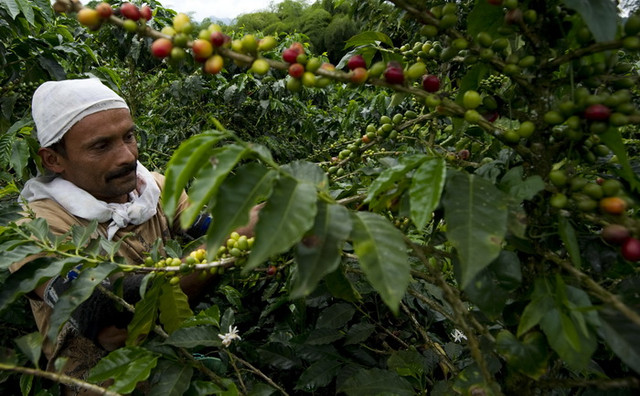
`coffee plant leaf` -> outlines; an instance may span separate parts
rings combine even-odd
[[[599,330],[600,335],[611,348],[614,353],[636,373],[640,374],[640,346],[637,341],[637,335],[639,330],[638,325],[628,320],[625,316],[609,307],[605,308],[597,312],[601,319],[601,326]]]
[[[180,218],[180,222],[183,228],[186,229],[191,226],[204,207],[212,201],[215,197],[221,184],[238,163],[249,152],[246,148],[239,145],[232,144],[214,151],[207,162],[198,170],[194,176],[198,183],[193,183],[189,193],[190,206],[181,213]]]
[[[332,296],[351,302],[356,302],[362,299],[360,294],[344,273],[344,266],[340,265],[338,269],[324,276],[325,284]]]
[[[631,166],[627,152],[627,148],[618,129],[616,128],[609,128],[605,133],[599,135],[602,142],[608,146],[611,151],[617,158],[622,169],[618,171],[623,178],[629,183],[631,188],[636,192],[640,192],[640,181]]]
[[[497,33],[499,28],[503,26],[504,12],[501,7],[497,7],[491,4],[487,1],[478,1],[469,13],[467,17],[467,30],[470,37],[475,37],[480,32],[487,32],[493,36]]]
[[[566,218],[562,216],[558,216],[558,220],[559,234],[568,252],[571,259],[573,265],[577,268],[581,268],[581,250],[578,241],[577,237],[576,232],[570,221]]]
[[[339,388],[339,392],[354,396],[392,394],[398,396],[413,396],[415,392],[410,382],[393,372],[375,368],[368,370],[364,369],[360,370],[355,374],[344,381]]]
[[[46,336],[51,340],[55,340],[61,327],[70,317],[74,310],[91,296],[97,286],[112,273],[119,268],[116,264],[109,262],[102,262],[94,267],[79,269],[77,278],[70,282],[70,287],[58,296],[59,299],[54,306],[50,319],[49,329]]]
[[[373,31],[368,31],[357,34],[346,41],[344,48],[358,47],[360,46],[381,43],[383,43],[391,47],[394,46],[393,42],[389,36],[381,32]]]
[[[212,147],[220,141],[226,135],[222,133],[213,131],[196,135],[181,144],[176,150],[167,165],[165,184],[162,194],[162,200],[163,208],[168,219],[173,219],[177,209],[182,191],[186,188],[187,184],[195,175],[198,170],[207,163],[211,153]]]
[[[190,387],[194,371],[193,367],[189,365],[181,364],[173,361],[161,360],[155,369],[151,380],[152,386],[149,394],[173,396],[182,396]]]
[[[455,171],[450,173],[447,177],[443,202],[447,227],[447,237],[456,249],[459,258],[461,285],[464,289],[470,283],[475,275],[488,266],[500,253],[507,229],[507,206],[504,194],[488,181],[476,176]]]
[[[446,177],[446,164],[443,158],[432,158],[427,160],[419,166],[413,174],[410,188],[409,190],[411,219],[418,230],[425,227],[428,222],[431,218],[433,212],[439,203],[444,188]]]
[[[41,252],[41,248],[29,241],[14,239],[15,240],[10,240],[0,245],[0,270],[7,271],[12,264],[20,262],[30,256]]]
[[[2,0],[1,4],[2,4],[4,8],[8,11],[11,18],[15,20],[15,18],[19,15],[21,11],[21,7],[19,3],[20,0]]]
[[[72,257],[61,260],[53,257],[39,257],[29,262],[13,273],[6,279],[0,292],[0,311],[4,310],[7,306],[21,296],[35,289],[48,280],[61,273],[65,273],[83,260],[81,257]]]
[[[538,193],[544,189],[545,185],[541,177],[537,175],[531,176],[525,179],[523,176],[523,166],[516,166],[518,167],[511,168],[503,177],[500,182],[499,188],[507,193],[509,197],[518,203],[520,203],[525,200],[532,200]]]
[[[154,327],[158,314],[158,308],[160,295],[162,291],[162,287],[166,280],[159,278],[155,278],[151,286],[146,292],[144,298],[136,303],[134,315],[127,328],[128,332],[126,343],[127,346],[135,346],[142,342]]]
[[[191,348],[208,346],[213,347],[218,347],[222,345],[218,330],[211,326],[197,326],[195,327],[180,328],[173,333],[165,340],[165,344],[183,348]]]
[[[15,340],[16,344],[19,348],[22,353],[24,353],[35,366],[35,367],[39,367],[39,360],[41,355],[43,342],[43,337],[41,333],[37,332],[32,332],[34,333],[27,334]]]
[[[513,334],[506,330],[501,330],[496,337],[496,344],[497,350],[507,361],[509,367],[535,380],[538,379],[546,373],[549,354],[548,347],[544,335],[539,332],[531,332],[526,334],[522,340],[517,339]]]
[[[608,41],[615,39],[617,24],[618,26],[618,12],[613,1],[606,0],[562,0],[566,5],[580,14],[589,28],[597,42]]]
[[[193,316],[193,313],[189,305],[188,298],[178,285],[172,285],[166,281],[162,286],[162,290],[158,301],[159,305],[159,318],[165,330],[170,334],[177,330],[186,319]]]
[[[324,359],[313,363],[303,372],[296,384],[295,389],[304,390],[311,390],[327,386],[333,379],[344,364],[344,363],[338,360]]]
[[[399,305],[410,282],[410,266],[402,233],[382,216],[368,212],[358,212],[352,215],[353,221],[353,228],[351,236],[355,252],[358,257],[362,269],[368,281],[380,295],[385,303],[394,313],[398,312]]]
[[[410,349],[408,350],[400,350],[392,352],[391,356],[387,360],[387,365],[389,369],[404,377],[412,377],[418,379],[422,377],[426,373],[431,371],[431,368],[428,363],[427,358],[414,349]]]
[[[255,228],[255,243],[243,271],[247,272],[261,264],[273,255],[285,252],[301,239],[304,234],[312,227],[317,211],[317,192],[315,186],[284,175],[276,181],[271,195],[260,213],[259,219]]]
[[[293,277],[290,294],[293,299],[307,295],[313,291],[318,283],[325,275],[335,271],[338,267],[341,259],[342,245],[351,232],[352,225],[348,210],[342,206],[327,204],[319,201],[317,214],[312,228],[296,246],[295,255],[297,266],[297,274]]]
[[[276,178],[276,171],[268,169],[256,163],[250,163],[238,168],[236,172],[224,180],[220,187],[218,195],[211,213],[214,220],[207,232],[206,240],[208,260],[213,260],[218,248],[224,242],[224,238],[234,229],[248,223],[250,210],[257,202],[269,196]]]
[[[407,177],[407,173],[413,170],[429,158],[421,154],[417,154],[412,156],[402,157],[398,163],[383,171],[370,186],[364,202],[375,208],[380,206],[386,203],[385,197],[386,199],[385,193],[396,186],[396,184],[403,180]]]
[[[283,165],[281,169],[289,174],[297,180],[315,185],[319,191],[327,190],[329,182],[326,173],[316,164],[306,161],[299,160]]]
[[[87,380],[96,383],[100,383],[110,379],[114,380],[113,384],[109,386],[110,390],[125,394],[132,392],[138,383],[149,378],[152,370],[156,367],[159,356],[146,349],[139,347],[123,347],[113,351],[99,361],[97,365],[91,369]]]

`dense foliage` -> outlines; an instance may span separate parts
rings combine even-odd
[[[0,209],[0,307],[2,314],[1,388],[5,394],[55,394],[55,382],[64,380],[40,371],[41,337],[31,323],[23,295],[45,280],[82,263],[84,270],[53,316],[55,325],[63,324],[79,301],[73,296],[90,294],[98,280],[118,271],[148,273],[142,301],[124,308],[134,311],[127,345],[104,358],[88,378],[92,384],[114,378],[110,391],[129,394],[143,380],[160,394],[466,394],[635,394],[640,386],[640,348],[635,341],[640,327],[637,264],[640,260],[638,152],[640,15],[622,18],[609,0],[358,1],[284,2],[273,12],[246,15],[236,26],[195,26],[192,33],[222,31],[234,42],[216,49],[226,66],[212,75],[194,57],[155,59],[149,49],[163,27],[176,26],[175,12],[151,0],[153,33],[137,34],[121,29],[122,21],[91,30],[77,24],[75,12],[54,15],[47,1],[0,0],[0,80],[2,84],[0,131]],[[188,226],[202,210],[216,219],[202,241],[173,241],[136,267],[113,257],[118,245],[95,237],[94,228],[75,228],[64,238],[51,236],[42,219],[16,226],[16,196],[23,182],[38,172],[28,99],[39,81],[96,75],[128,99],[138,128],[142,162],[168,176],[162,202],[168,215],[174,212],[180,191],[188,189],[193,204],[180,221]],[[197,306],[190,306],[175,283],[185,272],[216,271],[218,283]],[[230,233],[246,221],[249,207],[264,201],[254,241]],[[303,47],[306,76],[297,77],[281,59],[285,50]],[[43,251],[50,255],[9,276],[8,265]],[[257,45],[253,38],[278,33],[276,46],[258,51],[237,44]],[[254,58],[268,59],[268,71],[258,74]],[[337,65],[311,71],[312,59]],[[321,41],[341,44],[320,55]],[[355,63],[364,61],[366,74],[357,75]],[[60,329],[52,325],[49,338]]]

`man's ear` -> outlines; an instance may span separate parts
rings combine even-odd
[[[45,148],[40,148],[38,151],[38,155],[41,157],[43,166],[51,171],[55,173],[61,173],[65,170],[60,160],[60,154],[54,151],[53,149],[47,147]]]

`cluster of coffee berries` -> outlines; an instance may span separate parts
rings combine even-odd
[[[576,209],[583,212],[594,212],[598,210],[602,215],[615,216],[624,216],[630,204],[629,200],[626,196],[621,182],[613,178],[608,179],[598,178],[591,180],[581,176],[577,176],[569,177],[564,169],[558,169],[549,172],[549,182],[559,190],[551,197],[550,205],[556,208],[561,209],[571,206]]]
[[[77,11],[77,18],[80,23],[92,30],[97,30],[106,21],[110,19],[112,15],[119,15],[123,17],[122,25],[125,30],[131,32],[135,32],[147,24],[145,23],[153,18],[153,13],[150,7],[146,5],[139,7],[133,3],[127,2],[123,3],[120,7],[114,10],[110,4],[106,2],[102,2],[96,5],[95,9],[89,8],[83,8]]]
[[[332,82],[330,78],[316,73],[319,69],[330,71],[335,71],[335,66],[316,57],[309,58],[303,45],[298,42],[294,42],[287,48],[283,50],[281,56],[287,67],[288,76],[286,82],[287,89],[293,92],[300,91],[302,87],[313,88],[313,87],[324,88]]]

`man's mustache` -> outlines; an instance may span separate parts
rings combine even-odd
[[[123,167],[116,170],[107,174],[106,179],[107,181],[124,176],[128,174],[133,171],[134,172],[136,171],[137,167],[137,162],[133,162],[133,163],[123,166]]]

